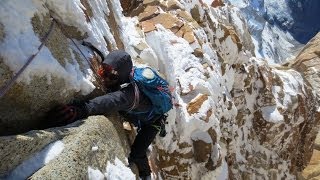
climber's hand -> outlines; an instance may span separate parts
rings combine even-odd
[[[55,107],[48,112],[47,118],[50,124],[50,126],[63,126],[71,123],[77,120],[87,117],[87,111],[85,107],[84,103],[80,103],[76,104],[60,105],[59,105]]]

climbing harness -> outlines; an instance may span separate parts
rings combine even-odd
[[[47,40],[52,31],[54,26],[55,20],[53,20],[50,25],[49,30],[41,40],[41,43],[39,47],[38,46],[38,50],[35,54],[31,55],[23,66],[10,81],[8,81],[5,85],[0,88],[0,98],[2,98],[6,93],[13,85],[15,82],[23,72],[26,68],[39,53],[42,48]]]
[[[160,121],[160,125],[157,125],[153,124],[152,127],[153,127],[159,131],[159,136],[161,137],[165,137],[167,133],[165,128],[165,124],[167,124],[166,120],[168,116],[167,114],[164,114],[157,120]]]

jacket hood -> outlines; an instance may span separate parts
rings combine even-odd
[[[105,64],[111,65],[118,73],[119,75],[119,84],[123,84],[124,83],[129,82],[129,77],[133,67],[133,65],[131,57],[128,53],[122,50],[117,50],[113,51],[108,54],[103,62]]]

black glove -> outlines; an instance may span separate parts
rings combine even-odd
[[[59,105],[50,110],[47,114],[48,125],[51,127],[64,126],[71,123],[76,121],[77,120],[82,119],[88,117],[88,113],[84,103],[72,103],[74,104],[60,105]]]

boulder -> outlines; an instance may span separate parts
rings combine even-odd
[[[167,13],[162,13],[157,16],[151,19],[154,24],[160,24],[167,29],[170,29],[177,26],[181,26],[181,23],[178,18],[171,14]]]
[[[312,158],[311,159],[308,165],[303,171],[299,178],[297,179],[301,180],[318,179],[320,178],[320,151],[315,149],[313,152]]]
[[[194,20],[200,24],[203,20],[203,18],[200,13],[200,9],[201,9],[199,5],[197,3],[191,10],[190,12],[192,17],[193,17]]]
[[[188,11],[180,10],[181,9],[177,10],[177,14],[178,12],[177,16],[182,18],[186,20],[188,22],[195,22],[195,21],[191,15]]]
[[[160,1],[158,0],[143,0],[143,5],[145,5],[156,6],[160,4]]]
[[[193,53],[196,57],[203,58],[204,55],[202,49],[198,48],[196,48]]]
[[[39,131],[32,131],[25,134],[5,137],[1,137],[0,146],[1,150],[0,155],[2,161],[0,169],[0,175],[12,178],[17,178],[23,169],[23,162],[33,157],[52,142],[59,140],[63,145],[63,150],[55,158],[48,162],[46,156],[40,156],[43,162],[39,164],[34,163],[33,166],[36,166],[35,172],[30,172],[30,179],[59,179],[88,178],[88,168],[89,166],[102,172],[105,172],[107,161],[113,162],[117,158],[121,160],[125,165],[129,149],[129,144],[127,136],[122,126],[122,122],[119,116],[114,115],[108,119],[103,116],[92,116],[84,120],[78,121],[68,126],[59,128],[55,128]],[[42,161],[39,158],[37,162]],[[31,164],[26,165],[31,166]]]
[[[172,30],[176,29],[180,29],[180,28],[183,24],[177,17],[171,14],[167,13],[161,13],[158,15],[154,16],[154,13],[146,13],[150,11],[158,12],[158,7],[153,7],[155,8],[151,8],[147,11],[144,12],[147,14],[140,14],[142,15],[138,18],[141,18],[140,25],[142,29],[145,33],[150,32],[154,30],[156,30],[156,24],[161,24],[164,28]],[[146,20],[144,22],[144,19],[148,19]]]
[[[141,27],[141,29],[142,29],[144,33],[146,33],[156,30],[156,26],[155,25],[152,21],[148,20],[146,21],[144,21],[140,23]]]
[[[167,10],[168,11],[177,9],[181,9],[184,7],[180,4],[182,3],[180,3],[176,0],[168,0],[165,5],[165,7]]]
[[[160,12],[160,10],[158,6],[147,6],[141,14],[140,13],[138,17],[139,21],[144,21],[152,18],[153,17],[157,16]]]
[[[212,7],[216,8],[217,7],[224,6],[224,4],[223,0],[214,0],[211,5]]]
[[[182,37],[183,38],[190,44],[194,42],[195,42],[196,39],[194,35],[193,29],[190,25],[186,24],[184,25],[183,26],[179,28],[179,31],[175,33],[178,37]]]
[[[204,102],[205,101],[208,99],[208,95],[204,94],[199,94],[199,95],[190,101],[190,103],[188,103],[187,110],[190,115],[196,113],[200,111],[198,110],[202,107],[201,106]]]

